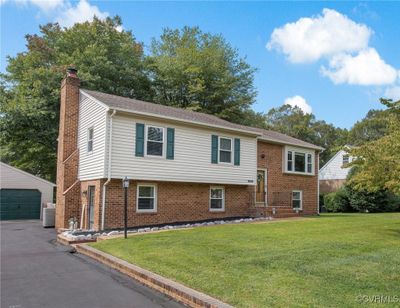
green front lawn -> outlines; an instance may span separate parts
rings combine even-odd
[[[120,239],[106,240],[91,245],[96,248],[208,294],[235,306],[245,307],[290,306],[359,306],[356,296],[363,295],[373,296],[378,295],[400,297],[400,213],[384,214],[327,214],[320,217],[262,223],[228,225],[224,225],[133,236],[126,240]]]

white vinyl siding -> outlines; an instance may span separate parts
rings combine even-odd
[[[352,168],[348,167],[343,168],[343,156],[348,155],[345,150],[341,150],[333,156],[331,160],[330,160],[320,169],[319,174],[319,179],[322,180],[342,180],[346,179],[348,174],[351,169]],[[349,157],[349,162],[351,162],[353,157]]]
[[[84,180],[104,178],[105,165],[106,133],[106,124],[107,112],[105,107],[88,98],[83,94],[81,92],[80,99],[79,121],[78,136],[79,160],[79,179]],[[92,148],[92,152],[88,149],[90,138],[89,139],[90,129],[93,129]]]
[[[232,184],[255,185],[256,181],[257,147],[257,138],[238,135],[216,130],[157,120],[153,120],[127,115],[122,115],[117,113],[113,119],[112,154],[112,165],[111,170],[112,178],[125,178],[154,181],[169,181],[226,184]],[[136,123],[141,123],[158,127],[175,128],[174,160],[165,160],[158,157],[135,157],[135,135]],[[211,164],[211,138],[212,134],[231,138],[241,138],[241,166],[230,164]]]

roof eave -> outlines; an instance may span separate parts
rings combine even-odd
[[[286,142],[270,138],[260,137],[259,137],[256,139],[263,141],[276,144],[286,145],[303,148],[307,149],[311,149],[319,151],[323,151],[324,149],[324,148],[317,146],[308,146],[296,144],[297,143]]]

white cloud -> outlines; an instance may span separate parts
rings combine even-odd
[[[363,49],[368,46],[369,39],[373,31],[363,24],[359,24],[353,21],[346,16],[341,14],[334,10],[330,9],[323,9],[322,15],[310,18],[308,17],[301,18],[297,21],[293,23],[287,23],[282,27],[274,29],[270,40],[267,45],[268,50],[275,49],[284,53],[290,62],[295,63],[303,63],[316,61],[323,57],[328,57],[338,53],[347,52],[355,52]]]
[[[395,87],[387,88],[384,94],[384,97],[390,99],[392,99],[394,101],[400,100],[400,86],[393,86]]]
[[[37,7],[48,16],[53,16],[54,20],[58,22],[61,26],[70,27],[76,23],[80,23],[93,20],[94,15],[101,19],[105,19],[110,14],[107,12],[103,12],[96,6],[90,4],[88,0],[79,0],[79,2],[76,2],[68,0],[0,0],[0,4],[11,2],[19,6],[25,6],[32,5]],[[123,30],[122,26],[117,28],[118,32]]]
[[[378,85],[391,84],[395,82],[399,73],[395,68],[385,63],[385,62],[374,48],[369,48],[359,52],[358,54],[354,56],[347,54],[339,54],[334,56],[330,59],[328,68],[322,67],[321,71],[323,75],[328,77],[336,84],[344,83],[362,85]]]
[[[92,5],[86,0],[80,0],[76,6],[67,5],[70,7],[61,13],[61,14],[56,20],[61,26],[70,27],[77,23],[81,23],[87,21],[92,21],[94,16],[95,16],[101,19],[105,19],[110,14],[107,12],[101,12],[97,6]]]
[[[23,6],[32,5],[39,7],[42,11],[47,12],[51,11],[64,5],[64,0],[12,0],[14,1],[6,0],[0,0],[0,4],[3,4],[7,2],[13,2],[17,5]]]
[[[308,104],[304,98],[298,95],[291,97],[285,99],[284,104],[285,105],[289,105],[293,107],[297,106],[298,107],[306,114],[308,114],[312,113],[312,107]]]

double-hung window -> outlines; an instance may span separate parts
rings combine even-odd
[[[222,163],[232,163],[232,140],[233,139],[229,138],[220,137],[219,140],[219,161]]]
[[[224,211],[225,205],[225,191],[223,187],[211,187],[210,190],[210,211]]]
[[[88,129],[87,134],[87,152],[90,153],[93,151],[93,143],[94,135],[94,131],[93,127],[92,127]]]
[[[160,156],[160,157],[164,156],[164,128],[160,127],[152,126],[146,126],[146,155],[151,156]]]
[[[157,208],[157,189],[156,185],[144,184],[139,184],[137,187],[137,212],[156,212]]]
[[[349,160],[349,155],[345,154],[346,155],[343,155],[342,161],[342,165],[343,167],[347,167],[348,163],[349,165],[350,158]]]
[[[285,168],[284,168],[286,172],[295,173],[305,174],[309,174],[312,175],[313,173],[313,163],[314,165],[313,159],[314,155],[310,152],[300,150],[292,149],[287,149],[286,151]]]
[[[302,209],[302,191],[298,190],[299,191],[292,191],[292,205],[293,209]]]

